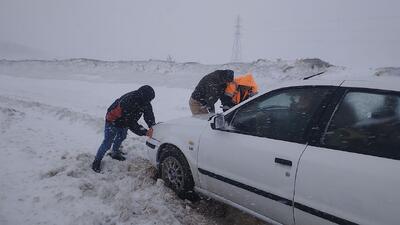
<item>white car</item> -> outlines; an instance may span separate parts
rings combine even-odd
[[[159,171],[166,185],[183,197],[192,191],[201,193],[238,208],[271,223],[278,224],[302,224],[306,225],[319,224],[400,224],[400,84],[395,82],[335,81],[308,80],[289,85],[282,85],[238,105],[224,113],[213,116],[183,118],[159,124],[154,127],[153,137],[147,140],[149,158]]]

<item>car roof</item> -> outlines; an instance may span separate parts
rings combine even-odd
[[[396,91],[400,91],[400,68],[381,68],[373,70],[371,69],[366,70],[362,69],[341,69],[335,68],[315,75],[308,78],[305,75],[306,80],[296,80],[288,82],[284,82],[276,83],[268,87],[267,91],[286,87],[305,86],[338,86],[347,87],[366,88],[383,90]]]
[[[378,80],[345,80],[341,86],[346,87],[354,87],[363,88],[376,89],[383,90],[396,91],[400,91],[400,79]]]
[[[274,90],[287,87],[310,86],[336,86],[347,87],[364,88],[384,90],[395,91],[400,91],[400,78],[391,79],[391,78],[384,79],[377,77],[378,78],[373,78],[366,80],[350,80],[352,79],[345,80],[323,79],[317,79],[301,80],[286,82],[277,83],[269,87],[264,93]]]
[[[361,69],[363,68],[355,69],[338,69],[338,68],[326,71],[320,75],[310,78],[310,80],[314,80],[323,83],[323,80],[341,80],[344,82],[340,85],[343,87],[354,87],[375,89],[395,91],[400,91],[400,68],[394,67],[384,67],[386,68],[368,69]]]
[[[264,92],[268,92],[272,90],[288,87],[307,86],[339,86],[342,82],[343,84],[343,80],[338,80],[318,79],[310,79],[308,80],[301,80],[291,81],[276,83],[268,87],[266,91]]]

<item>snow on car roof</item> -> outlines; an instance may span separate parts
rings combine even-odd
[[[363,69],[350,69],[336,70],[338,69],[327,71],[320,75],[311,78],[306,81],[311,81],[315,82],[315,85],[327,85],[331,82],[340,81],[345,81],[341,86],[351,87],[370,88],[376,89],[387,90],[400,91],[400,67],[384,67],[384,68],[361,70]],[[308,85],[308,82],[295,82],[299,85]]]

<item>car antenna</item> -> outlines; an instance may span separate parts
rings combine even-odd
[[[311,78],[325,73],[327,71],[322,71],[324,72],[319,72],[319,73],[308,76],[303,78],[303,80],[307,80]]]

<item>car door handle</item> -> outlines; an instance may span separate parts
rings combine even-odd
[[[285,159],[279,158],[275,158],[275,163],[276,163],[288,166],[292,166],[292,161]]]

